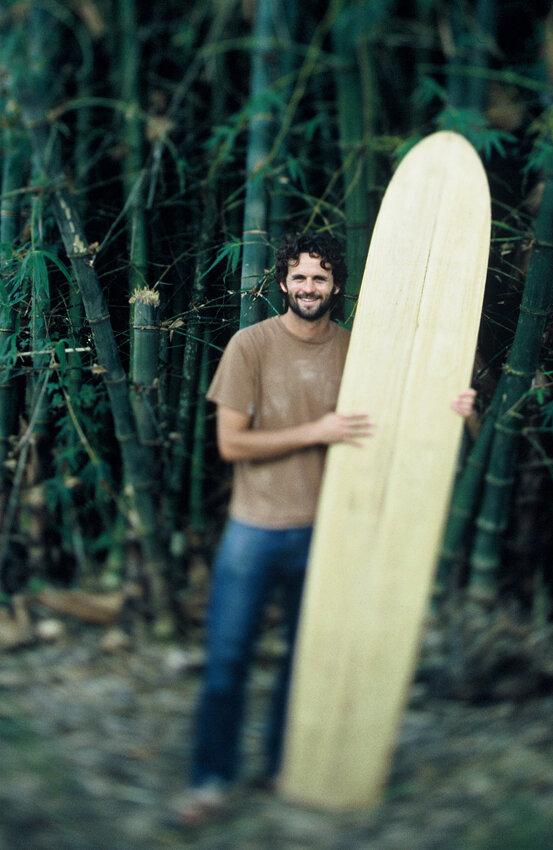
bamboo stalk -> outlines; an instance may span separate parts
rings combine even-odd
[[[2,199],[0,213],[0,278],[8,300],[0,296],[0,493],[4,489],[6,482],[6,472],[4,464],[9,450],[9,441],[14,432],[16,407],[14,387],[12,381],[12,370],[9,365],[10,351],[13,345],[17,314],[15,306],[10,303],[11,277],[13,270],[11,250],[16,243],[19,231],[19,201],[16,192],[21,186],[23,182],[24,159],[23,154],[24,147],[19,132],[7,123],[3,132],[4,154],[2,172]]]
[[[257,0],[254,30],[254,46],[252,51],[251,70],[250,99],[256,106],[250,121],[248,137],[246,165],[246,192],[243,225],[243,252],[241,276],[241,293],[240,326],[244,327],[255,323],[264,317],[263,302],[254,291],[263,278],[266,263],[268,238],[267,230],[268,206],[264,182],[263,168],[271,150],[271,119],[268,104],[262,100],[273,80],[273,51],[266,46],[274,31],[274,18],[276,11],[274,0]]]
[[[270,192],[269,205],[270,222],[269,227],[272,243],[279,244],[289,228],[290,208],[289,191],[287,187],[287,177],[282,177],[280,167],[285,164],[287,155],[291,152],[290,138],[286,136],[282,140],[276,159],[275,168],[276,177],[273,181]],[[278,71],[280,78],[289,81],[281,90],[281,103],[277,109],[275,123],[281,124],[284,119],[286,107],[292,95],[292,81],[297,62],[296,56],[284,43],[278,51]],[[281,17],[279,33],[283,30],[288,43],[293,43],[297,35],[299,13],[298,4],[293,0],[285,0],[281,5]],[[272,278],[267,288],[267,301],[270,314],[282,313],[283,297],[278,282]]]
[[[77,350],[84,326],[84,318],[82,301],[76,281],[72,278],[69,287],[69,296],[68,315],[74,351],[67,352],[68,362],[68,381],[70,397],[77,398],[80,392],[83,380],[82,362]],[[92,111],[89,106],[83,106],[77,111],[76,122],[76,134],[74,156],[76,181],[80,192],[84,193],[85,203],[88,196],[86,189],[86,178],[90,165],[91,146],[90,142]],[[89,82],[87,73],[79,74],[79,90],[83,98],[88,92],[87,86]]]
[[[529,389],[538,366],[546,321],[553,308],[553,287],[551,283],[553,272],[553,178],[547,172],[544,193],[535,225],[535,236],[528,273],[524,288],[516,331],[501,381],[496,392],[498,413],[494,426],[493,440],[482,499],[476,524],[477,528],[471,558],[471,575],[469,592],[472,599],[483,604],[491,603],[495,599],[497,574],[500,565],[502,536],[507,524],[510,499],[514,481],[519,439],[524,418],[521,409],[525,395]]]
[[[209,353],[210,331],[208,327],[204,325],[203,334],[203,341],[198,383],[197,400],[193,439],[193,445],[190,469],[190,521],[192,532],[205,532],[206,522],[203,493],[204,489],[205,468],[206,422],[207,405],[206,396],[209,384]]]
[[[365,113],[360,106],[364,103],[364,99],[358,65],[356,60],[358,49],[356,42],[360,35],[351,25],[350,8],[335,22],[332,31],[333,46],[339,60],[339,66],[335,75],[338,111],[338,121],[343,171],[346,236],[346,261],[348,269],[348,295],[354,296],[358,295],[363,275],[369,239],[368,161],[369,157],[364,142],[370,132],[370,127],[364,127]],[[367,63],[370,70],[370,57],[366,56]],[[368,50],[365,43],[362,50]]]
[[[42,215],[42,199],[40,194],[32,197],[31,206],[31,249],[35,255],[35,261],[32,265],[31,280],[31,345],[34,352],[33,359],[33,372],[31,380],[31,391],[29,395],[33,408],[41,400],[39,408],[35,416],[35,435],[39,440],[45,435],[49,419],[48,408],[48,398],[43,394],[39,394],[39,380],[44,370],[48,368],[50,358],[48,354],[41,353],[41,349],[46,349],[48,340],[47,328],[50,310],[50,292],[47,266],[43,257],[35,252],[41,247],[43,230]]]
[[[163,620],[168,605],[162,574],[164,559],[155,524],[155,508],[152,495],[153,483],[149,478],[142,447],[139,443],[130,402],[126,376],[122,366],[107,306],[94,265],[95,248],[89,245],[73,199],[66,186],[65,178],[61,170],[57,149],[49,144],[50,129],[42,103],[37,103],[33,93],[23,86],[17,86],[14,95],[20,107],[38,166],[53,188],[51,199],[53,213],[79,288],[88,322],[90,326],[108,395],[123,464],[126,496],[131,506],[129,517],[133,530],[140,542],[145,561],[144,568],[150,589],[152,610],[159,623]]]
[[[184,335],[184,348],[178,404],[174,430],[175,438],[172,442],[165,475],[164,494],[164,516],[163,525],[168,539],[181,532],[179,518],[183,513],[183,495],[186,488],[185,481],[189,456],[190,439],[193,428],[193,407],[197,389],[200,344],[202,339],[202,326],[198,310],[205,299],[208,280],[206,274],[206,263],[216,221],[217,203],[214,184],[210,184],[205,187],[203,212],[199,222],[196,241],[198,249],[191,295],[191,308]]]
[[[143,145],[143,125],[140,116],[139,77],[140,53],[140,40],[137,30],[137,13],[135,0],[121,0],[117,5],[120,18],[119,22],[121,38],[120,63],[121,96],[127,107],[124,117],[123,133],[125,150],[124,171],[124,184],[126,201],[130,200],[127,209],[127,224],[130,267],[129,272],[129,290],[131,294],[146,284],[148,256],[148,245],[146,219],[144,204]],[[134,320],[131,314],[131,325]]]
[[[473,35],[474,41],[471,51],[470,58],[471,63],[474,67],[485,68],[489,67],[489,60],[491,52],[491,46],[495,40],[497,21],[497,0],[477,0],[476,9],[476,31]],[[483,112],[486,107],[488,92],[488,83],[483,77],[471,76],[467,78],[467,100],[465,105],[469,106],[478,111]]]
[[[495,417],[490,413],[485,419],[478,436],[468,456],[465,464],[455,484],[454,492],[447,522],[434,590],[434,605],[444,601],[450,588],[452,572],[456,564],[462,559],[464,552],[464,545],[477,508],[479,494],[487,465],[489,452],[493,436]]]
[[[160,445],[160,434],[156,410],[159,379],[158,362],[160,335],[159,315],[160,301],[158,292],[145,287],[136,290],[130,300],[134,304],[133,345],[133,361],[132,370],[133,378],[131,398],[136,421],[139,439],[144,449],[152,476],[156,453],[154,449]]]

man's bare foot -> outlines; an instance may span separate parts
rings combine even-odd
[[[201,786],[190,789],[172,799],[170,803],[170,809],[178,825],[185,826],[199,826],[225,812],[229,805],[229,794],[224,785],[216,781],[211,781]]]

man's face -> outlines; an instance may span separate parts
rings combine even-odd
[[[292,260],[289,264],[286,281],[280,283],[281,290],[288,295],[288,307],[298,316],[308,321],[316,321],[327,313],[332,303],[332,296],[339,291],[339,287],[334,284],[332,269],[326,269],[321,266],[320,257],[311,256],[307,253],[301,253],[296,265]]]

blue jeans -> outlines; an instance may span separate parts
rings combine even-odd
[[[293,647],[298,619],[305,571],[312,531],[311,527],[280,529],[261,528],[229,520],[214,564],[213,583],[208,618],[207,662],[198,710],[195,745],[192,768],[192,783],[197,786],[214,779],[229,782],[236,777],[239,765],[239,741],[243,716],[246,680],[255,642],[266,604],[273,590],[280,585],[284,588],[283,600],[287,642],[287,650],[283,659],[273,700],[266,741],[266,776],[274,776],[278,772],[282,743]]]

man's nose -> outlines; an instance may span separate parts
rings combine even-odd
[[[314,291],[316,287],[315,286],[314,280],[310,277],[306,277],[303,288],[308,291],[310,292]]]

